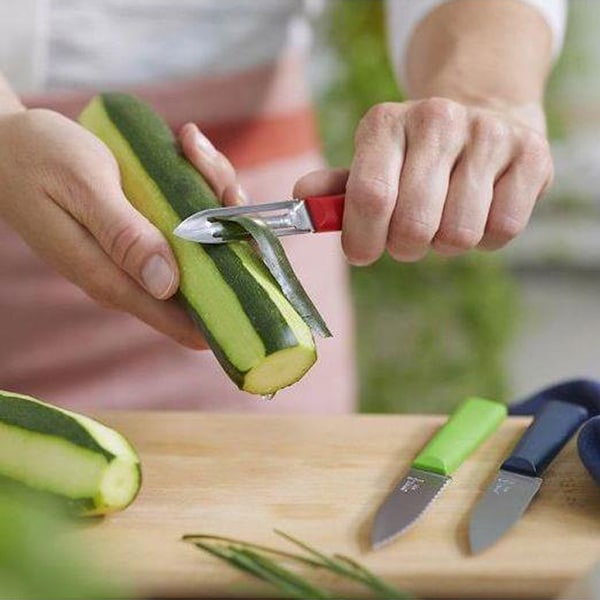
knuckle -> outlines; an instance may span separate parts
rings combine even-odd
[[[486,235],[497,241],[507,242],[517,237],[525,228],[525,223],[513,217],[506,215],[505,215],[492,218],[486,230]]]
[[[455,228],[443,228],[436,234],[436,241],[441,245],[459,250],[469,250],[477,246],[481,239],[482,235],[480,232],[469,228],[461,227]]]
[[[404,248],[408,246],[417,247],[428,246],[435,235],[435,226],[426,220],[415,217],[405,216],[399,219],[392,227],[388,241],[388,248],[392,254],[396,253],[399,248]]]
[[[116,263],[120,265],[125,265],[136,249],[142,246],[144,238],[143,233],[137,225],[133,223],[128,223],[122,224],[120,223],[112,228],[109,228],[104,235],[106,243],[107,252]]]
[[[79,221],[87,227],[91,226],[97,217],[97,213],[101,210],[101,203],[99,199],[106,188],[106,180],[101,177],[101,170],[94,175],[88,175],[74,164],[68,163],[64,165],[55,166],[47,170],[47,177],[45,177],[45,189]]]
[[[374,177],[367,179],[363,179],[355,183],[351,188],[351,193],[356,199],[356,204],[357,210],[363,218],[376,219],[385,216],[391,206],[395,203],[396,197],[396,191],[392,185],[384,179]]]
[[[495,146],[503,142],[506,138],[508,132],[506,124],[499,118],[489,115],[477,115],[472,122],[472,136],[474,141],[478,143],[483,143],[490,146]]]
[[[520,156],[521,160],[532,166],[536,166],[539,168],[546,168],[551,160],[550,155],[550,150],[548,141],[545,136],[532,130],[526,130],[521,134],[520,147]]]
[[[382,245],[377,238],[372,239],[367,243],[359,239],[354,235],[348,232],[343,232],[342,237],[342,247],[344,252],[350,263],[356,266],[366,266],[376,261],[381,255],[383,251]]]
[[[427,145],[430,156],[437,158],[456,152],[459,141],[463,136],[463,124],[462,116],[465,108],[453,101],[439,98],[431,98],[420,102],[414,106],[412,115],[408,125],[409,131],[409,138],[420,139]]]
[[[77,207],[81,214],[76,216],[84,217],[92,206],[91,199],[97,195],[99,186],[93,177],[87,177],[72,164],[69,163],[58,170],[57,174],[58,182],[64,192],[70,199],[70,205]]]
[[[413,115],[419,124],[426,129],[436,129],[441,127],[446,128],[457,123],[464,113],[463,107],[456,102],[443,98],[433,97],[421,101],[415,104],[412,110]]]
[[[368,110],[363,119],[366,122],[374,126],[388,126],[396,117],[396,104],[389,102],[383,102],[385,103],[380,103],[373,106]]]
[[[366,113],[361,120],[357,128],[355,138],[355,145],[360,145],[364,139],[368,139],[378,132],[385,131],[395,131],[400,126],[398,117],[400,113],[397,104],[389,102],[374,105]]]

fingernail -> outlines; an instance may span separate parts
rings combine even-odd
[[[237,184],[236,187],[236,203],[239,204],[243,205],[248,204],[249,200],[249,198],[245,190],[242,186],[241,184]]]
[[[200,151],[204,154],[211,159],[215,159],[218,153],[215,147],[205,135],[196,127],[195,130],[195,142]]]
[[[156,298],[161,299],[166,296],[172,285],[175,277],[175,273],[168,262],[163,256],[156,254],[147,260],[142,270],[141,275],[144,285],[149,292]]]
[[[356,267],[364,267],[368,266],[373,262],[371,261],[366,261],[347,257],[347,261],[351,266]]]

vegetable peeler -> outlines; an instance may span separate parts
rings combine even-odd
[[[316,233],[341,231],[345,196],[341,195],[318,196],[279,202],[231,207],[222,207],[203,210],[190,216],[178,225],[173,233],[180,238],[206,244],[217,244],[247,238],[247,233],[226,228],[219,220],[237,216],[256,216],[278,236],[283,236],[307,233]]]

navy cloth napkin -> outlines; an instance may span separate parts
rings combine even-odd
[[[582,462],[596,482],[600,485],[600,381],[581,379],[562,382],[546,388],[508,407],[510,415],[535,415],[548,400],[559,400],[580,405],[587,409],[591,417],[581,428],[578,439],[578,452]]]

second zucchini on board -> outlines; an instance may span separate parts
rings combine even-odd
[[[169,128],[149,107],[135,97],[123,94],[102,94],[93,99],[80,116],[81,123],[103,141],[115,156],[120,168],[124,192],[133,206],[156,226],[168,240],[176,256],[181,273],[179,297],[198,325],[223,368],[240,389],[255,394],[268,395],[297,382],[316,361],[316,349],[310,329],[285,296],[256,253],[247,242],[203,246],[176,238],[172,232],[181,221],[200,210],[219,206],[217,198],[195,168],[183,157]]]
[[[0,480],[18,484],[35,491],[47,493],[62,500],[75,507],[78,513],[85,515],[103,515],[124,509],[134,500],[141,486],[142,473],[139,457],[129,442],[118,432],[89,417],[48,404],[30,396],[6,391],[0,391]]]

